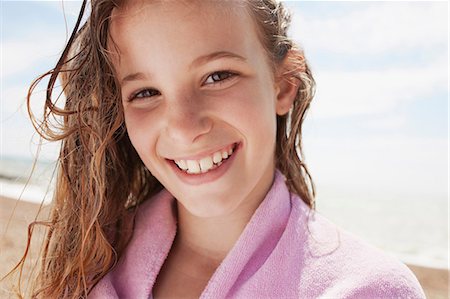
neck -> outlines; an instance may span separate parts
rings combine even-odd
[[[248,210],[246,214],[241,212],[219,217],[206,218],[194,216],[180,204],[178,204],[178,229],[176,239],[177,247],[221,264],[220,263],[235,244],[251,217],[256,207]]]
[[[240,206],[232,212],[228,214],[215,217],[199,217],[192,214],[178,202],[178,230],[175,240],[175,244],[178,250],[188,252],[209,260],[215,264],[219,265],[233,247],[257,208],[265,197],[271,186],[273,180],[272,176],[267,187],[251,197],[244,199]]]

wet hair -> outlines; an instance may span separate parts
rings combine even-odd
[[[29,228],[42,223],[48,227],[41,254],[41,266],[35,276],[31,297],[56,297],[75,298],[86,297],[91,288],[112,269],[126,246],[132,233],[133,215],[139,203],[160,191],[163,187],[144,165],[131,143],[125,127],[120,88],[115,75],[108,47],[109,29],[112,10],[124,4],[117,0],[90,0],[90,16],[83,25],[82,20],[87,4],[84,0],[76,25],[59,60],[54,68],[34,81],[29,90],[27,102],[31,119],[38,133],[46,140],[62,142],[58,162],[56,183],[50,217],[47,222],[33,222]],[[287,34],[290,23],[290,16],[283,4],[273,0],[242,0],[253,18],[262,44],[267,54],[268,60],[275,72],[287,59],[289,68],[283,69],[282,78],[299,87],[292,107],[287,115],[277,116],[276,166],[285,176],[289,190],[297,195],[314,210],[314,185],[304,161],[301,139],[302,135],[302,125],[314,94],[315,83],[301,49],[296,46]],[[41,121],[30,110],[31,93],[45,77],[49,77],[44,114]],[[63,109],[57,106],[53,93],[59,76],[66,99]],[[15,269],[22,269],[26,259],[31,237],[29,236],[26,253]]]
[[[315,187],[311,176],[305,163],[302,145],[302,125],[315,93],[315,82],[302,50],[298,47],[288,35],[288,31],[291,20],[291,16],[282,3],[272,0],[247,0],[250,11],[256,22],[261,41],[267,53],[269,60],[276,72],[286,60],[290,60],[283,65],[290,67],[281,74],[282,79],[299,86],[293,105],[288,114],[277,117],[276,155],[275,153],[276,166],[286,177],[286,182],[290,191],[298,195],[311,208],[315,208]]]

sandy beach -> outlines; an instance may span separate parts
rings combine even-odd
[[[20,259],[23,254],[26,245],[27,237],[27,225],[34,220],[39,209],[39,205],[23,201],[16,204],[16,200],[0,197],[0,277],[3,277]],[[450,298],[448,286],[449,282],[449,272],[446,270],[430,268],[412,265],[408,265],[417,277],[425,291],[427,298],[434,299],[445,299]],[[0,298],[9,298],[13,297],[9,281],[5,281],[0,284]],[[37,237],[32,245],[31,250],[33,262],[27,265],[29,269],[35,260],[39,249],[39,239],[42,238],[42,233],[37,229]],[[41,214],[44,215],[49,212],[45,207]],[[16,205],[16,210],[13,216],[11,216]],[[6,230],[7,224],[9,228]]]
[[[39,210],[39,205],[23,201],[18,202],[8,198],[0,197],[0,279],[6,275],[17,263],[23,255],[27,242],[27,236],[28,224],[34,221]],[[40,244],[43,237],[43,229],[36,228],[32,243],[30,249],[31,262],[26,264],[24,274],[28,273],[37,259],[37,254],[40,248]],[[0,281],[0,298],[15,298],[12,293],[11,280]],[[48,208],[43,208],[41,214],[48,213]],[[28,277],[24,275],[25,280]]]

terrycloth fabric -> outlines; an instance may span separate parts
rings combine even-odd
[[[307,205],[297,196],[289,193],[282,174],[277,171],[271,189],[252,217],[235,245],[213,275],[200,298],[370,298],[426,298],[416,278],[408,268],[396,259],[363,242],[350,234],[341,230],[317,213],[311,214]],[[162,191],[159,195],[149,200],[141,206],[137,216],[134,235],[124,254],[114,269],[100,281],[90,294],[89,298],[97,298],[146,299],[151,297],[152,288],[163,263],[169,252],[176,233],[176,216],[174,210],[174,198],[166,191]]]

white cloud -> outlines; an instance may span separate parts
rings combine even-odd
[[[82,3],[82,1],[76,0],[71,0],[67,1],[67,0],[62,1],[58,1],[54,0],[56,1],[51,1],[47,2],[53,6],[56,4],[58,10],[65,13],[67,15],[75,17],[79,15],[80,10]],[[88,3],[86,7],[89,7],[89,3]]]
[[[3,90],[1,95],[2,99],[2,122],[6,121],[11,118],[28,118],[26,102],[26,98],[28,93],[29,84],[30,82],[23,82],[23,85],[17,85],[9,87]],[[37,114],[42,113],[45,101],[45,79],[43,83],[38,86],[33,93],[31,100],[31,107],[33,111]]]
[[[388,130],[392,131],[394,130],[398,130],[405,127],[408,123],[408,119],[404,113],[399,112],[397,113],[385,113],[376,118],[368,118],[363,124],[365,128],[375,130]]]
[[[79,15],[82,5],[83,1],[77,0],[51,0],[49,1],[42,1],[41,4],[53,9],[54,9],[60,13],[61,17],[67,21],[68,26],[69,30],[73,28]],[[82,24],[86,20],[90,13],[90,5],[89,1],[86,5],[83,19],[82,20]]]
[[[61,17],[61,25],[53,28],[49,25],[41,24],[30,28],[29,32],[24,35],[8,35],[8,39],[2,41],[2,65],[0,77],[3,87],[1,94],[0,129],[1,137],[0,152],[5,155],[30,157],[36,150],[39,139],[32,125],[27,112],[26,98],[31,81],[53,67],[58,59],[66,41],[66,36],[63,24],[64,20]],[[31,106],[37,117],[41,118],[45,100],[46,78],[35,90],[32,97]],[[43,157],[54,158],[58,145],[43,146]],[[11,28],[3,28],[3,30],[11,30]],[[57,91],[53,95],[57,97]]]
[[[2,54],[2,65],[0,77],[2,79],[6,78],[12,75],[27,75],[33,78],[37,77],[42,72],[47,71],[54,66],[63,50],[68,38],[69,34],[64,24],[65,20],[64,16],[61,12],[57,12],[52,17],[38,24],[31,24],[24,18],[20,25],[10,22],[3,25]],[[37,11],[42,10],[47,10],[51,7],[57,8],[62,6],[60,1],[45,1],[39,2],[39,6],[34,7]],[[16,26],[23,28],[30,28],[26,31],[20,30],[16,31]],[[48,65],[43,69],[36,69],[41,65]],[[70,18],[67,19],[70,29]],[[64,6],[71,6],[68,2]]]
[[[410,138],[398,136],[393,137],[383,136],[374,138],[362,136],[349,139],[343,138],[323,138],[312,136],[304,139],[306,162],[310,168],[312,175],[319,187],[319,191],[323,191],[330,196],[341,191],[348,194],[363,196],[370,194],[380,198],[385,198],[387,194],[395,194],[403,196],[421,196],[425,194],[445,199],[447,195],[448,173],[447,175],[448,149],[448,141],[444,138]]]
[[[20,85],[10,87],[2,91],[1,97],[2,99],[0,113],[0,129],[1,133],[0,152],[5,155],[29,157],[35,153],[39,142],[39,137],[31,123],[27,112],[26,97],[28,90],[28,85]],[[31,101],[31,108],[38,119],[42,118],[43,109],[45,100],[45,91],[40,85],[33,94]],[[42,154],[42,158],[53,159],[58,151],[58,143],[49,143],[45,141],[44,143],[49,145],[43,146]],[[64,97],[61,97],[61,104],[64,100]]]
[[[64,46],[64,37],[58,38],[54,36],[51,38],[45,38],[45,42],[43,42],[43,36],[52,36],[52,34],[37,34],[24,39],[6,41],[2,41],[2,68],[0,76],[1,79],[6,78],[8,76],[21,73],[28,70],[32,70],[38,63],[50,60],[56,62]]]
[[[309,51],[324,50],[336,53],[353,54],[378,54],[393,51],[403,52],[412,49],[433,49],[439,46],[447,47],[448,25],[447,3],[443,2],[378,2],[366,4],[355,3],[355,9],[347,13],[331,17],[322,16],[318,18],[313,15],[308,15],[302,11],[301,5],[289,5],[296,7],[292,27],[292,36]]]
[[[317,83],[317,92],[311,107],[311,112],[314,118],[344,117],[344,116],[387,113],[391,111],[403,102],[420,99],[425,99],[437,91],[447,91],[448,74],[446,69],[447,61],[437,61],[431,65],[427,67],[392,68],[384,70],[344,71],[336,71],[316,70],[315,75]]]

